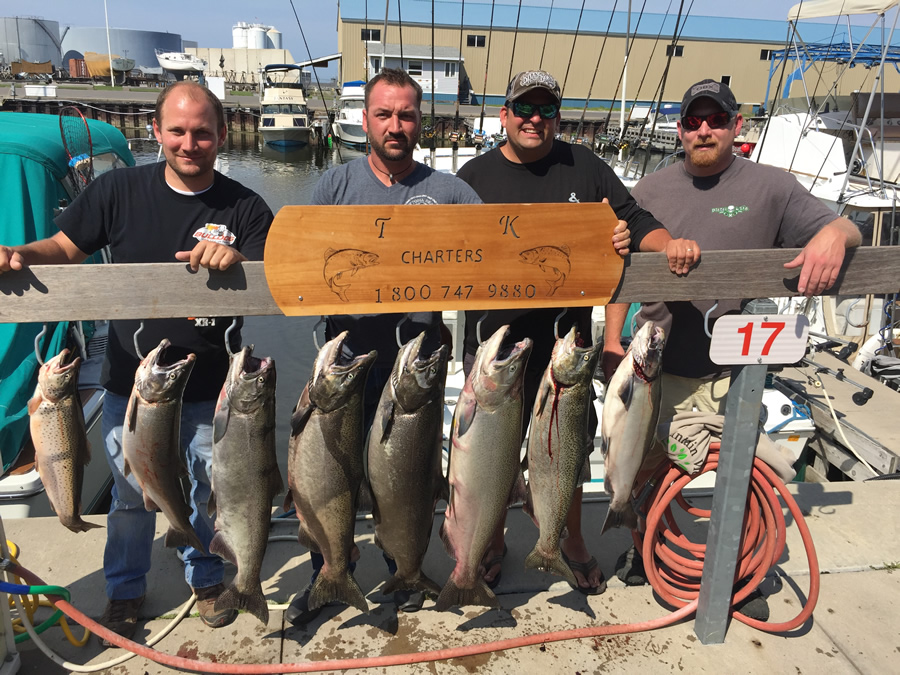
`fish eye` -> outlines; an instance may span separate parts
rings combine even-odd
[[[430,373],[432,374],[436,374],[437,370],[436,367],[432,366],[430,369]]]
[[[348,381],[352,381],[353,380],[355,376],[353,372],[347,374],[347,379]]]
[[[514,372],[517,370],[517,366],[518,365],[514,364],[510,366],[509,372]]]
[[[586,362],[589,361],[589,357],[590,358],[588,354],[586,354],[583,356],[583,360]]]
[[[264,384],[265,381],[265,377],[261,375],[257,378],[257,382],[260,384]]]
[[[169,380],[174,381],[176,378],[177,380],[177,375],[174,371],[169,373],[168,378]]]

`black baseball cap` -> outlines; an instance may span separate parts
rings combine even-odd
[[[506,96],[506,101],[511,103],[521,96],[531,91],[538,89],[543,89],[549,92],[554,98],[557,104],[561,104],[561,92],[560,87],[556,79],[551,75],[544,71],[525,71],[517,74],[508,85]]]
[[[691,105],[700,98],[710,98],[724,111],[729,113],[732,117],[738,112],[739,107],[732,91],[726,84],[709,79],[705,79],[693,85],[685,92],[681,105],[681,116],[686,115]]]

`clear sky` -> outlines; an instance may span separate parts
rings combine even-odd
[[[230,47],[232,43],[232,26],[239,21],[272,25],[283,33],[283,45],[298,61],[307,60],[307,51],[289,0],[154,0],[146,3],[107,0],[110,27],[180,33],[183,39],[196,41],[200,47]],[[5,16],[35,16],[59,22],[60,26],[104,26],[104,0],[13,0],[0,12]],[[313,57],[331,54],[337,51],[336,25],[338,0],[292,0]],[[700,16],[728,16],[785,21],[789,9],[796,0],[694,0],[690,13]],[[647,0],[646,11],[664,13],[669,6],[676,13],[681,0]],[[586,0],[585,9],[608,10],[613,9],[613,0]],[[371,16],[383,18],[385,0],[368,0]],[[553,7],[581,8],[582,0],[554,0]],[[550,0],[522,0],[525,6],[550,8]],[[389,0],[392,8],[402,1],[401,6],[426,3],[431,0]],[[519,0],[495,0],[497,4],[517,6]],[[619,0],[615,11],[626,11],[628,0]],[[632,0],[633,13],[639,11],[643,0]],[[466,4],[490,4],[492,0],[466,0]],[[319,71],[320,76],[330,76],[333,71]],[[691,4],[690,0],[685,0],[685,12]]]

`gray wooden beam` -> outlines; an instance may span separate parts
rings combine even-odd
[[[248,262],[224,272],[204,270],[194,273],[183,263],[37,266],[18,272],[0,274],[0,322],[41,322],[65,320],[165,318],[190,316],[271,315],[281,314],[268,289],[262,262]],[[799,270],[785,270],[782,265],[796,256],[799,250],[707,251],[698,266],[683,278],[670,274],[663,253],[647,253],[630,255],[614,300],[622,302],[731,299],[795,295]],[[840,279],[828,294],[855,295],[870,293],[892,293],[900,290],[900,247],[864,248],[849,251]],[[443,306],[434,309],[453,309]]]

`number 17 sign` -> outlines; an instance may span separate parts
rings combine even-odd
[[[809,320],[803,315],[770,315],[724,315],[715,322],[710,349],[710,360],[719,365],[774,364],[786,364],[798,362],[805,354],[808,340]]]

